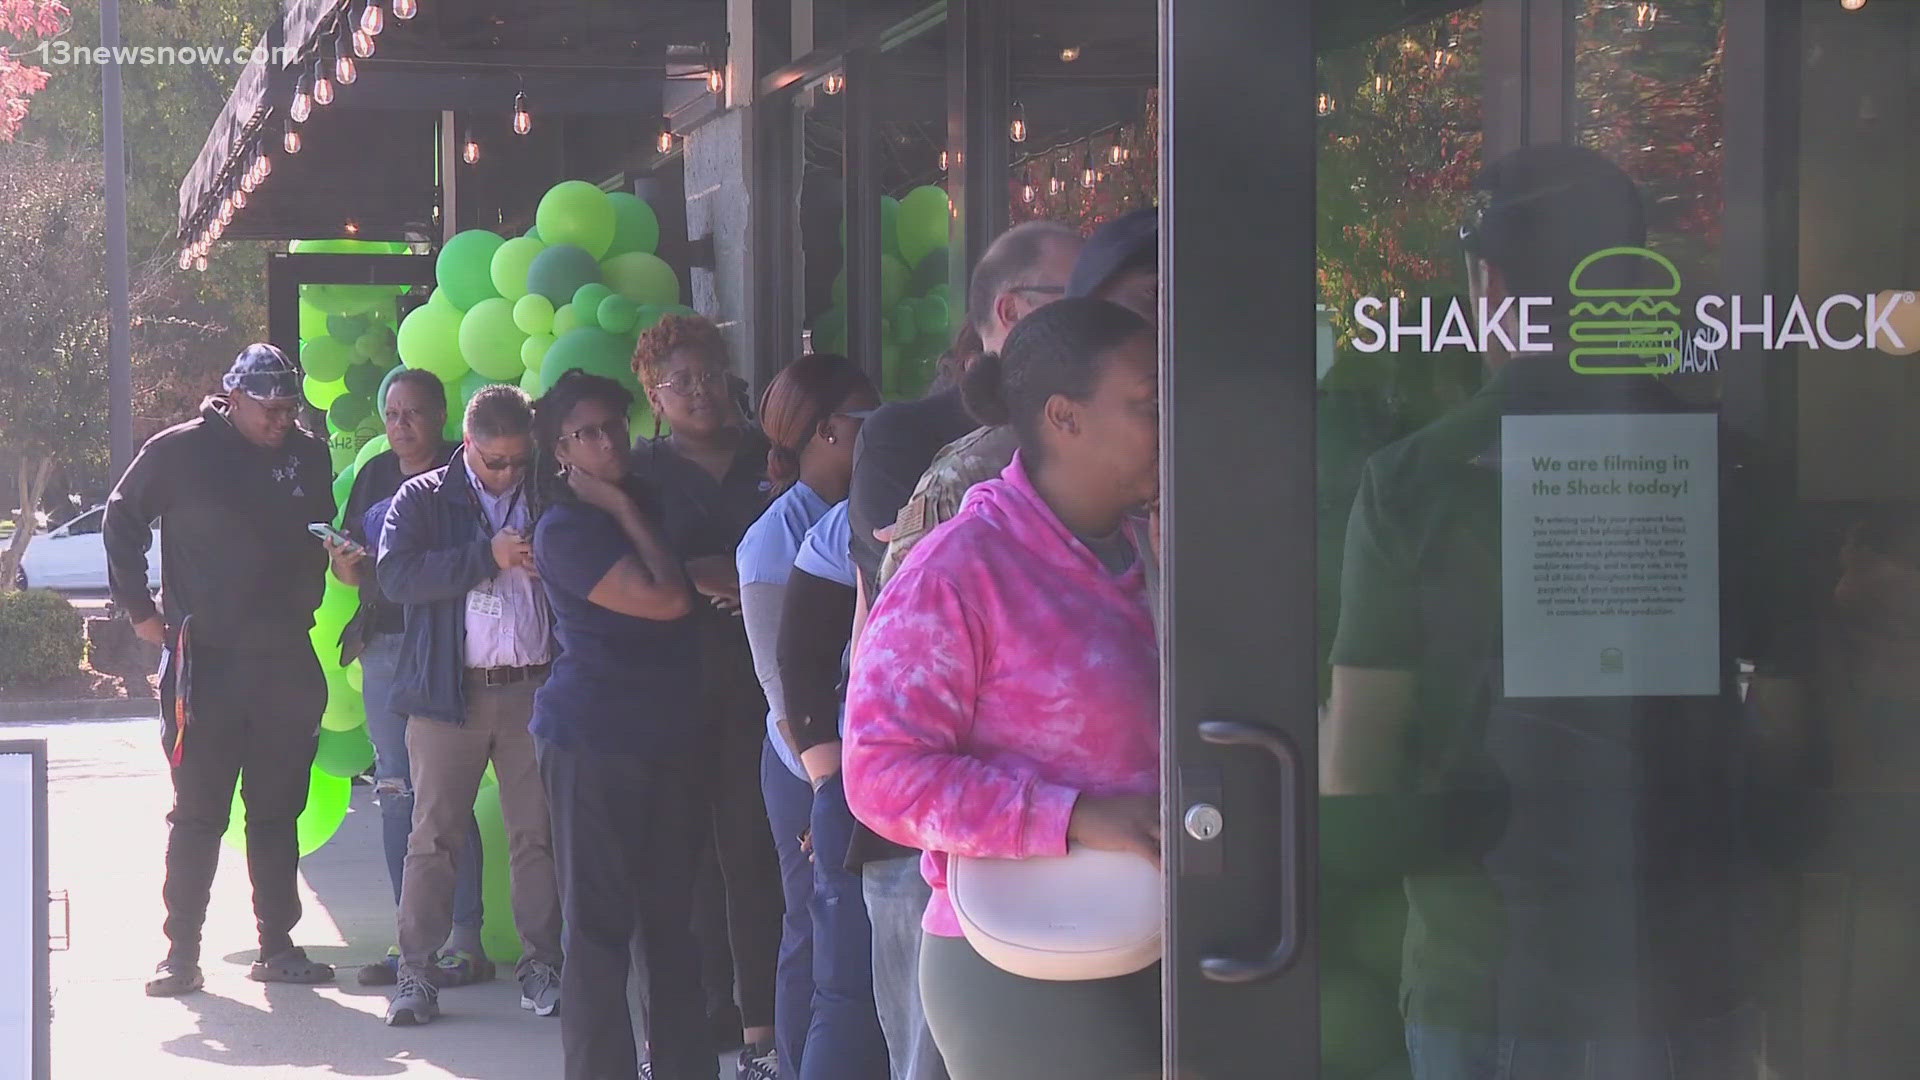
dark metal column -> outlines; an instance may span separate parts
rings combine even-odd
[[[875,100],[879,90],[879,56],[873,48],[859,48],[845,57],[844,167],[848,340],[852,360],[867,372],[877,387],[882,382],[881,303],[880,269],[882,250],[879,208],[881,194]]]
[[[975,264],[995,238],[1007,228],[1010,217],[1009,194],[1010,21],[1007,0],[950,0],[947,11],[948,77],[948,149],[952,157],[949,191],[957,212],[950,247],[950,280],[961,296]]]

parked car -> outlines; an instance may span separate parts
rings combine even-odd
[[[22,587],[45,588],[65,592],[105,592],[108,588],[107,560],[103,539],[104,505],[84,512],[41,536],[32,538],[23,557],[17,583]],[[148,558],[150,587],[159,588],[161,569],[159,533],[156,528]]]

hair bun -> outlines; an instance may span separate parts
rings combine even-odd
[[[1009,423],[1011,418],[1005,395],[1004,378],[1005,366],[999,353],[983,352],[970,363],[960,381],[963,404],[968,412],[983,425],[1000,426]]]

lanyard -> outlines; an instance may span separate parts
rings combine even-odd
[[[525,480],[515,489],[507,505],[505,514],[499,526],[494,525],[487,511],[484,489],[476,489],[475,494],[476,511],[485,533],[489,538],[500,529],[510,526],[525,490]]]

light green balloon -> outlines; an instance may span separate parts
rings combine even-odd
[[[639,315],[639,307],[623,296],[610,294],[599,302],[596,311],[596,319],[601,328],[611,333],[626,334],[634,331]]]
[[[328,381],[317,379],[310,374],[303,379],[303,393],[305,398],[313,407],[324,411],[338,398],[346,393],[346,387],[343,380]]]
[[[500,297],[493,297],[476,303],[463,318],[459,333],[461,353],[467,364],[474,372],[488,379],[499,380],[517,377],[524,368],[520,358],[520,346],[527,336],[514,322],[514,302]]]
[[[897,224],[900,254],[909,266],[916,265],[930,252],[949,243],[951,216],[951,204],[945,191],[938,187],[927,185],[916,188],[901,200]]]
[[[600,302],[613,294],[613,290],[599,282],[590,282],[577,289],[570,302],[583,317],[591,317],[597,312]]]
[[[436,260],[435,273],[440,289],[456,307],[466,311],[483,300],[500,294],[493,284],[490,271],[492,257],[504,243],[504,239],[491,231],[483,229],[469,229],[457,233],[446,242]]]
[[[551,332],[556,307],[545,296],[535,293],[529,293],[514,301],[512,312],[514,324],[524,333],[531,335],[545,335]]]
[[[538,367],[531,366],[524,373],[520,381],[521,389],[531,397],[536,399],[545,393],[545,389],[541,376],[541,372]]]
[[[892,326],[896,340],[903,346],[910,345],[920,334],[916,308],[912,303],[904,301],[895,307],[892,319]]]
[[[329,336],[323,336],[306,341],[301,350],[300,363],[307,375],[323,382],[333,382],[343,379],[347,369],[356,360],[351,344]]]
[[[337,832],[348,811],[352,785],[351,780],[345,777],[333,776],[315,768],[310,770],[310,784],[305,809],[297,819],[298,854],[304,857],[318,850]],[[237,784],[230,810],[230,824],[223,838],[227,844],[240,852],[246,849],[244,825],[245,816],[242,786]],[[349,696],[358,696],[347,689]]]
[[[527,275],[533,261],[547,245],[531,235],[506,240],[493,253],[489,268],[489,275],[494,288],[500,296],[516,300],[528,294]]]
[[[301,339],[308,340],[328,335],[327,313],[312,303],[303,300],[298,304],[299,318],[299,335]]]
[[[354,351],[356,356],[377,364],[381,364],[390,359],[397,359],[396,346],[397,341],[395,331],[391,328],[382,324],[374,324],[354,341]]]
[[[547,350],[555,342],[555,337],[549,333],[542,333],[529,336],[521,345],[521,358],[524,368],[531,373],[538,373]]]
[[[498,784],[482,784],[476,797],[474,812],[481,842],[482,892],[483,913],[481,943],[488,958],[498,965],[512,965],[520,958],[523,948],[512,918],[511,859]]]
[[[370,460],[391,448],[387,436],[383,433],[372,438],[361,446],[355,457],[353,466],[356,471]]]
[[[397,335],[397,348],[402,361],[409,367],[430,371],[444,381],[456,380],[464,374],[466,364],[460,350],[459,334],[463,313],[449,302],[439,302],[437,291],[434,299],[409,313],[402,322]]]
[[[612,245],[615,226],[615,207],[597,186],[582,180],[568,180],[557,184],[544,195],[537,206],[535,221],[541,238],[547,245],[572,244],[581,247],[596,259],[603,257]]]
[[[550,332],[556,339],[571,331],[580,327],[583,323],[578,311],[571,302],[560,306],[555,311]]]
[[[883,255],[881,261],[881,296],[883,310],[893,311],[905,297],[911,273],[906,264],[900,257],[892,255]]]
[[[632,342],[628,337],[608,333],[595,326],[578,328],[559,338],[544,358],[541,371],[543,386],[550,387],[567,371],[576,368],[617,381],[630,390],[637,390],[637,381],[631,370]]]
[[[677,304],[680,299],[680,285],[677,275],[667,263],[656,256],[646,252],[629,252],[609,258],[600,264],[603,280],[616,292],[638,305],[650,304],[663,305]]]
[[[313,769],[330,776],[351,778],[362,774],[373,763],[374,749],[363,724],[346,731],[322,730],[319,736]]]
[[[608,193],[607,197],[614,209],[615,217],[614,237],[605,256],[609,257],[633,251],[652,253],[656,251],[660,232],[657,216],[647,202],[628,192],[618,191]]]

